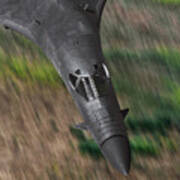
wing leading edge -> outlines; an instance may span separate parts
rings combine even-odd
[[[75,2],[80,4],[81,6],[81,0],[66,0],[62,1],[58,0],[1,0],[0,3],[0,24],[4,25],[4,26],[12,29],[24,35],[35,42],[39,45],[41,45],[37,42],[38,37],[39,39],[38,28],[35,27],[39,25],[40,25],[41,21],[39,19],[43,18],[48,18],[52,20],[53,22],[53,16],[55,15],[56,17],[61,14],[60,10],[64,11],[63,10],[63,8],[67,6],[72,6]],[[100,19],[106,0],[94,0],[93,3],[95,4],[94,9],[98,17],[96,18],[100,20]],[[84,9],[88,9],[88,4],[92,3],[93,2],[89,0],[85,0]],[[58,18],[55,19],[61,20],[60,17]],[[40,31],[42,35],[42,29]],[[50,13],[49,15],[47,14]],[[47,27],[50,28],[52,27]]]

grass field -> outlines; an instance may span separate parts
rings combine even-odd
[[[168,5],[179,5],[180,4],[180,0],[153,0],[156,4],[157,2],[160,3]]]

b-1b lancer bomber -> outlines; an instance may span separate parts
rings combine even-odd
[[[124,124],[124,119],[128,112],[128,109],[124,110],[121,110],[116,97],[112,84],[110,75],[102,51],[100,36],[100,25],[102,13],[106,2],[105,0],[0,0],[0,23],[6,27],[16,31],[24,35],[38,45],[53,64],[64,82],[68,90],[72,96],[84,120],[81,124],[76,125],[76,127],[90,132],[95,141],[99,146],[105,158],[110,162],[112,166],[125,175],[129,174],[130,164],[130,149],[127,135],[127,131]]]

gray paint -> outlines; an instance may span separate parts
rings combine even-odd
[[[71,94],[85,121],[75,127],[79,128],[89,130],[98,145],[105,156],[115,168],[124,174],[129,173],[130,163],[130,150],[126,129],[123,122],[128,110],[121,111],[116,96],[113,89],[102,51],[99,31],[102,12],[106,1],[104,0],[0,0],[0,24],[10,28],[24,35],[38,45],[44,52],[51,62],[52,62],[64,81],[68,90]]]

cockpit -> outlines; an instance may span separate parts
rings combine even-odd
[[[92,74],[93,75],[89,75],[83,74],[82,73],[80,69],[77,69],[73,74],[69,74],[69,78],[71,87],[80,95],[86,99],[88,101],[90,101],[98,98],[99,97],[106,96],[108,88],[108,86],[110,78],[110,74],[106,65],[104,64],[95,64],[93,68],[94,70]]]

